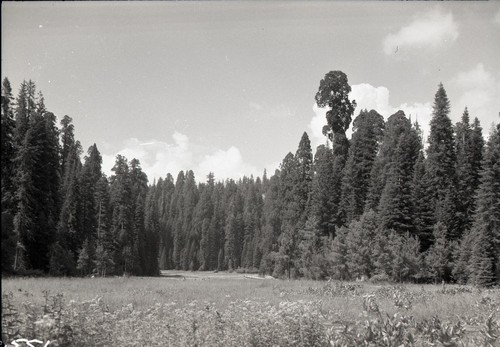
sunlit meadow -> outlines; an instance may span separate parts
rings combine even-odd
[[[2,340],[9,343],[20,338],[50,341],[50,346],[346,346],[499,346],[500,290],[446,285],[398,285],[363,283],[263,280],[237,275],[230,276],[178,275],[174,277],[143,278],[139,277],[89,278],[15,278],[2,280]]]

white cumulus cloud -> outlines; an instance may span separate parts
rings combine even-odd
[[[203,159],[198,166],[198,170],[199,174],[208,175],[209,172],[214,172],[216,177],[230,178],[237,179],[244,176],[249,176],[252,174],[257,177],[257,172],[256,168],[244,162],[241,154],[238,148],[232,146],[227,150],[218,150],[212,154],[205,155]]]
[[[184,134],[176,132],[171,136],[173,141],[169,142],[155,140],[141,141],[134,137],[123,142],[122,149],[113,154],[103,152],[103,170],[108,176],[112,174],[111,170],[118,154],[125,156],[129,161],[134,158],[140,161],[142,169],[148,176],[150,183],[156,178],[165,177],[168,172],[175,178],[180,170],[193,170],[199,183],[204,181],[209,172],[214,172],[216,179],[222,180],[228,178],[237,179],[245,175],[257,174],[256,168],[246,163],[237,147],[233,146],[226,150],[219,149],[211,150],[205,146],[194,143]]]
[[[383,42],[383,49],[386,54],[396,54],[407,48],[418,48],[431,47],[436,48],[447,42],[453,42],[459,37],[458,26],[454,20],[452,13],[444,13],[437,7],[435,7],[427,12],[417,14],[411,23],[403,27],[396,33],[387,35]]]

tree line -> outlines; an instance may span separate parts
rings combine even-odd
[[[157,275],[160,269],[247,271],[271,274],[276,277],[352,280],[362,278],[385,281],[441,281],[490,285],[500,282],[500,123],[493,127],[486,143],[478,119],[471,120],[468,110],[464,110],[461,121],[453,125],[449,117],[450,104],[443,85],[439,85],[435,97],[429,137],[424,140],[420,126],[400,110],[385,120],[376,110],[363,110],[353,119],[356,102],[349,100],[350,87],[346,75],[340,71],[330,71],[321,81],[315,98],[318,106],[326,108],[325,144],[317,147],[314,155],[307,133],[302,134],[296,153],[288,153],[277,170],[269,178],[265,170],[262,177],[244,177],[238,180],[216,181],[213,172],[197,184],[192,170],[180,171],[175,179],[170,173],[150,184],[138,161],[118,155],[110,178],[102,173],[100,154],[95,144],[89,148],[82,162],[82,147],[75,137],[71,117],[64,116],[57,128],[55,116],[46,110],[42,94],[37,95],[33,81],[23,82],[15,100],[9,82],[6,78],[2,87],[2,270],[19,273],[35,270],[57,275],[120,274]],[[352,135],[349,140],[345,134],[352,124]]]

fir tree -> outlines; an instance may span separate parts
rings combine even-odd
[[[375,239],[376,231],[378,226],[376,213],[373,211],[368,211],[362,215],[359,221],[353,221],[349,226],[349,232],[346,237],[347,253],[347,264],[351,275],[353,279],[362,278],[369,279],[374,273],[374,264],[372,254],[372,240]]]
[[[411,123],[406,117],[403,111],[400,110],[389,117],[385,125],[384,135],[379,151],[372,168],[370,176],[370,181],[365,210],[373,209],[375,212],[378,209],[382,193],[386,185],[389,173],[393,165],[397,160],[396,156],[396,152],[403,133],[408,135],[411,127]]]
[[[443,223],[438,222],[433,229],[434,243],[429,250],[426,259],[431,277],[434,279],[435,283],[439,283],[442,281],[449,281],[451,270],[451,252],[449,243],[447,239],[447,231]]]
[[[464,230],[469,230],[472,224],[472,219],[475,208],[475,202],[474,198],[479,184],[479,172],[481,167],[482,149],[484,145],[484,141],[482,135],[482,130],[476,117],[473,127],[470,126],[469,113],[466,107],[460,122],[456,124],[456,140],[457,162],[456,166],[457,182],[458,213],[459,221],[458,228],[461,234]]]
[[[324,145],[319,145],[314,158],[314,174],[312,182],[311,199],[309,210],[310,217],[315,217],[318,222],[318,230],[320,235],[333,237],[335,234],[335,229],[336,215],[331,211],[335,211],[337,198],[335,191],[336,184],[333,169],[333,163],[334,159],[332,150]]]
[[[115,241],[115,247],[112,257],[118,271],[130,271],[133,264],[131,264],[132,250],[130,245],[134,242],[132,226],[133,221],[132,196],[132,191],[129,171],[129,167],[127,159],[121,155],[117,155],[114,167],[111,169],[114,173],[110,179],[110,196],[111,222],[111,232]]]
[[[413,222],[414,210],[414,205],[412,193],[415,164],[419,154],[420,148],[420,139],[415,129],[411,127],[410,121],[405,118],[401,118],[403,131],[399,134],[399,139],[395,142],[396,146],[393,154],[393,158],[389,164],[385,175],[386,181],[382,194],[378,208],[380,217],[381,227],[387,229],[391,229],[402,234],[407,232],[414,233],[414,226]],[[406,126],[402,124],[406,123]]]
[[[370,175],[383,133],[384,125],[383,117],[374,110],[369,111],[363,109],[353,123],[353,133],[350,145],[348,157],[344,171],[342,183],[342,193],[341,208],[343,216],[343,222],[347,224],[361,215],[364,210],[364,206],[368,191]]]
[[[2,85],[1,100],[1,195],[1,207],[2,211],[1,218],[2,248],[1,247],[2,259],[2,272],[7,273],[12,272],[17,242],[15,235],[13,220],[15,212],[15,202],[14,197],[15,191],[12,180],[14,173],[14,163],[13,161],[15,157],[14,140],[15,123],[14,119],[12,90],[8,79],[4,78]]]
[[[455,206],[449,206],[455,203],[456,197],[450,195],[455,193],[456,181],[455,163],[456,161],[455,144],[453,129],[449,116],[450,108],[450,104],[444,88],[441,83],[435,96],[433,111],[433,115],[430,124],[430,134],[428,140],[429,145],[427,149],[427,170],[429,177],[430,188],[432,193],[431,205],[435,210],[437,221],[456,221],[454,214]],[[449,234],[448,237],[456,238],[460,235],[456,229],[456,225],[445,224]],[[444,202],[448,194],[448,202]]]
[[[413,224],[415,229],[415,233],[420,242],[422,251],[426,251],[431,246],[433,239],[433,228],[435,217],[430,201],[431,197],[429,178],[426,169],[425,158],[422,150],[420,151],[417,160],[415,164],[413,182],[413,191],[414,213]]]
[[[347,239],[349,232],[349,228],[343,226],[337,230],[336,235],[331,244],[327,252],[327,256],[329,260],[328,272],[331,277],[340,280],[348,280],[351,278],[351,274],[349,273],[348,258],[348,246]]]
[[[470,270],[469,282],[478,285],[489,285],[500,282],[499,266],[500,252],[500,155],[500,124],[494,128],[490,134],[486,148],[482,165],[480,184],[478,191],[476,204],[477,208],[474,217],[472,229],[473,241],[469,266]]]

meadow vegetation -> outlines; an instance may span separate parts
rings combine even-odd
[[[14,278],[2,280],[2,340],[7,343],[17,338],[37,339],[50,342],[51,346],[324,346],[500,346],[500,290],[453,285],[407,285],[377,284],[365,282],[254,280],[240,276],[231,277],[161,278],[132,277],[94,278]]]

